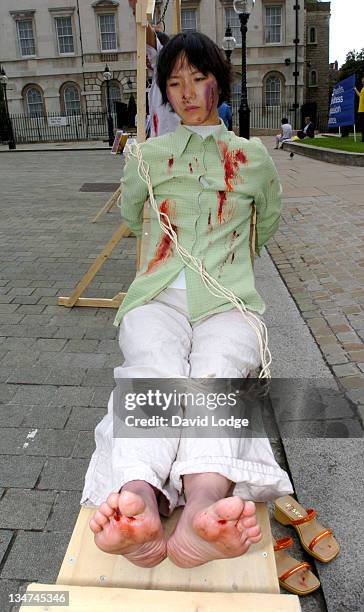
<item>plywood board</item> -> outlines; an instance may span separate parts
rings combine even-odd
[[[175,34],[179,33],[181,30],[181,0],[174,0],[174,7],[173,18],[172,33]]]
[[[169,612],[219,612],[227,611],[232,612],[300,612],[301,608],[297,595],[268,594],[219,593],[189,592],[171,592],[151,590],[139,590],[93,587],[79,587],[68,585],[63,588],[69,592],[69,605],[66,609],[70,612]],[[60,586],[34,583],[29,585],[27,591],[33,592],[40,591],[57,591]],[[60,607],[47,604],[47,606],[38,606],[30,608],[35,612],[59,612]],[[29,607],[21,606],[21,612],[28,612]]]
[[[93,535],[89,527],[89,521],[95,509],[82,507],[57,579],[57,584],[121,587],[135,589],[153,589],[187,591],[222,592],[279,593],[279,589],[268,513],[266,504],[257,504],[258,520],[263,530],[263,537],[260,543],[252,546],[246,554],[238,558],[214,561],[196,568],[188,569],[179,568],[167,559],[154,568],[137,568],[121,556],[106,554],[99,550],[94,543]],[[166,519],[166,528],[167,534],[172,530],[181,510],[177,509],[170,519]]]

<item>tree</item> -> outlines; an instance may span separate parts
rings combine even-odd
[[[347,53],[345,62],[340,68],[338,75],[337,81],[340,81],[351,75],[355,72],[356,78],[356,86],[361,89],[361,81],[364,76],[364,48],[359,51],[354,50]]]

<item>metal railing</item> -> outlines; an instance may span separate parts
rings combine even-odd
[[[74,141],[108,139],[107,114],[104,110],[96,112],[78,113],[65,115],[60,113],[50,113],[33,116],[23,114],[11,115],[11,119],[16,142],[21,143]],[[293,126],[294,112],[292,105],[287,103],[274,106],[268,106],[256,104],[250,104],[250,126],[254,129],[270,129],[279,130],[282,118],[286,117]],[[239,125],[239,110],[240,100],[234,99],[231,104],[233,115],[233,127],[238,133]],[[327,130],[327,112],[318,112],[317,117],[317,123],[316,128],[323,131]],[[116,113],[112,113],[115,128],[117,124]],[[300,109],[296,116],[300,117]]]
[[[281,118],[286,117],[293,127],[294,119],[294,113],[293,104],[286,103],[274,106],[268,106],[260,104],[250,104],[250,127],[254,129],[279,129],[281,125]],[[233,126],[234,130],[238,130],[239,124],[239,112],[240,100],[233,99],[231,104],[233,116]]]
[[[12,122],[16,142],[21,143],[44,142],[54,142],[88,140],[108,139],[107,113],[103,111],[98,112],[76,113],[66,115],[59,113],[53,113],[41,114],[34,116],[22,114],[14,115],[9,116]],[[112,113],[115,127],[116,125],[116,114]]]

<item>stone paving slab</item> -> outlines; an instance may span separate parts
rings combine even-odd
[[[315,563],[325,595],[326,604],[329,611],[336,612],[362,612],[364,605],[363,591],[364,559],[362,552],[364,545],[364,534],[360,526],[363,518],[362,513],[364,502],[364,491],[362,485],[363,455],[363,440],[301,440],[299,445],[295,439],[286,439],[284,444],[289,464],[295,475],[295,486],[301,503],[306,507],[312,506],[312,500],[315,499],[315,508],[318,512],[321,524],[332,529],[341,546],[340,555],[330,563],[324,564],[319,562]],[[286,528],[284,533],[291,536],[294,530]]]
[[[284,201],[283,218],[279,230],[269,245],[269,251],[283,280],[308,326],[328,366],[349,398],[357,404],[364,420],[364,254],[363,170],[344,167],[337,167],[333,170],[330,164],[296,156],[292,159],[283,151],[271,151],[284,185]],[[266,146],[272,150],[272,144],[264,138]],[[322,194],[317,198],[317,188]]]
[[[31,582],[35,581],[47,583],[54,583],[57,577],[57,571],[60,566],[66,551],[67,545],[63,533],[47,532],[19,532],[2,569],[2,577],[14,580],[25,580]]]
[[[28,530],[42,530],[45,526],[56,496],[56,492],[50,491],[27,490],[19,489],[8,489],[0,501],[0,523],[2,528]]]
[[[57,295],[69,295],[81,276],[115,230],[119,221],[117,209],[94,224],[88,223],[105,202],[108,195],[80,192],[81,185],[87,182],[117,182],[121,172],[121,160],[111,157],[106,150],[71,154],[39,152],[37,156],[19,152],[2,156],[2,188],[7,206],[2,211],[3,236],[0,242],[0,303],[4,309],[0,324],[0,368],[4,403],[0,412],[0,426],[7,433],[0,438],[0,487],[4,488],[0,503],[20,499],[31,491],[35,495],[53,495],[51,507],[42,531],[24,529],[10,542],[0,569],[0,589],[15,587],[29,580],[54,580],[77,515],[79,498],[93,445],[93,429],[105,413],[112,384],[112,368],[121,363],[115,329],[112,325],[115,311],[95,309],[68,309],[57,306]],[[314,341],[312,332],[292,299],[288,286],[266,252],[256,266],[257,282],[270,306],[265,316],[270,333],[274,376],[323,379],[336,387],[328,359],[324,361],[321,345]],[[135,238],[123,239],[86,292],[88,296],[112,297],[120,288],[127,288],[135,275]],[[322,591],[302,600],[303,610],[326,611]],[[288,468],[283,445],[279,441],[272,446],[283,467]],[[349,331],[336,321],[337,333],[353,333],[350,318],[360,314],[355,311],[346,313],[350,326]],[[46,547],[58,547],[56,557],[36,560]],[[344,337],[341,351],[357,352],[352,338]],[[297,196],[296,177],[288,165],[290,174],[285,183]],[[326,194],[321,184],[316,187],[323,204],[337,201]],[[292,461],[291,479],[300,483],[295,470],[302,469]],[[327,344],[329,357],[339,350],[338,346]],[[40,515],[43,522],[49,505],[46,501]],[[312,302],[307,286],[304,307]],[[310,502],[315,505],[320,496],[316,490]],[[322,467],[322,473],[330,483],[330,473]],[[296,419],[307,416],[307,406]],[[33,438],[26,437],[37,429]],[[5,498],[10,489],[13,497]],[[354,421],[345,413],[348,423]],[[351,181],[356,174],[347,174]],[[24,193],[28,195],[24,208]],[[295,214],[300,219],[301,212]]]

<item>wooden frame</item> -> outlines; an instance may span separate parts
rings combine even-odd
[[[93,223],[97,222],[97,221],[102,215],[111,211],[111,210],[117,202],[117,201],[121,194],[121,188],[119,187],[112,195],[106,203],[98,212],[96,215],[91,221]]]
[[[125,293],[121,292],[112,298],[84,298],[82,295],[100,269],[107,260],[122,237],[130,236],[130,230],[125,224],[121,224],[89,269],[84,275],[70,296],[66,298],[62,296],[58,298],[58,304],[62,306],[71,307],[77,306],[90,307],[95,307],[118,308],[125,297]],[[152,19],[154,12],[155,0],[138,0],[136,11],[137,45],[137,109],[138,117],[145,117],[146,113],[145,89],[146,73],[146,65],[145,61],[146,51],[146,28],[148,21]],[[114,206],[120,195],[120,188],[111,197],[93,219],[94,223],[104,212],[108,212]],[[145,141],[145,121],[139,120],[137,130],[137,141],[141,142]],[[180,12],[180,0],[174,0],[177,7]],[[175,18],[175,27],[180,21],[180,16]],[[136,258],[139,260],[139,253]]]

